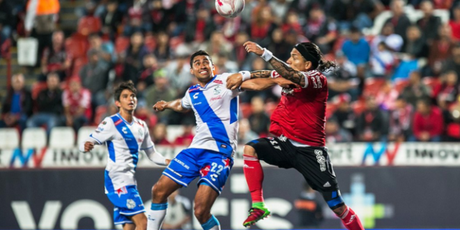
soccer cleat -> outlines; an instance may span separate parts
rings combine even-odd
[[[249,211],[249,215],[247,219],[243,222],[243,226],[246,227],[253,225],[258,221],[262,219],[268,217],[266,216],[270,215],[270,211],[266,208],[262,207],[252,207]]]

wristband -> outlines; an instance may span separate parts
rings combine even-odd
[[[239,72],[242,76],[242,81],[245,81],[251,79],[251,73],[248,71],[241,71]]]
[[[261,58],[263,58],[267,63],[271,58],[272,60],[273,56],[272,52],[268,50],[265,48],[264,47],[264,52],[261,56]]]
[[[274,78],[279,78],[280,76],[275,70],[271,71],[270,76],[270,78],[276,79]]]

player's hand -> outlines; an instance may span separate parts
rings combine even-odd
[[[165,162],[166,160],[166,165],[169,165],[172,160],[170,159],[166,159]]]
[[[167,103],[166,101],[160,100],[162,101],[158,101],[153,107],[154,110],[157,111],[164,111],[166,109]]]
[[[250,53],[254,53],[259,56],[262,56],[263,52],[264,54],[264,49],[259,45],[257,43],[250,41],[248,41],[243,44],[243,45],[247,52]]]
[[[87,141],[86,143],[85,141],[84,147],[84,151],[87,152],[91,151],[94,147],[94,143]]]
[[[242,78],[243,78],[241,73],[237,73],[230,75],[227,79],[227,88],[231,90],[232,90],[236,89],[240,87],[243,81]]]

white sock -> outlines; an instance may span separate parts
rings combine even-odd
[[[206,223],[202,224],[202,226],[203,230],[221,230],[221,227],[219,221],[215,217],[213,214],[211,217]]]
[[[159,230],[161,227],[163,223],[164,217],[165,217],[168,204],[166,203],[158,204],[152,203],[151,208],[148,212],[147,219],[147,230]]]

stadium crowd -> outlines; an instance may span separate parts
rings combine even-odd
[[[170,144],[187,145],[193,137],[194,116],[190,113],[180,114],[173,112],[154,113],[151,105],[160,100],[172,100],[183,96],[188,87],[196,83],[190,72],[189,55],[200,48],[211,54],[217,73],[267,69],[266,63],[261,59],[247,53],[242,45],[245,41],[252,40],[273,51],[275,56],[287,61],[292,47],[298,42],[310,40],[318,44],[327,59],[336,61],[341,68],[327,74],[330,92],[327,110],[327,142],[370,141],[460,141],[460,81],[460,0],[353,0],[246,0],[246,6],[240,17],[228,20],[216,13],[213,0],[86,0],[83,7],[74,9],[79,18],[76,32],[59,30],[59,0],[37,0],[38,7],[34,17],[28,17],[31,11],[25,1],[0,0],[0,19],[1,43],[9,42],[14,45],[19,38],[32,36],[39,41],[37,66],[40,70],[35,83],[29,87],[25,84],[24,73],[15,73],[11,79],[11,87],[3,100],[0,127],[16,127],[20,130],[30,127],[46,127],[48,131],[55,126],[71,126],[77,131],[82,126],[98,124],[104,117],[117,111],[112,95],[112,88],[121,81],[131,80],[137,85],[139,105],[135,116],[147,121],[156,144]],[[280,96],[281,88],[261,92],[245,92],[240,98],[240,144],[268,134],[269,118]],[[172,143],[165,139],[166,125],[183,125],[185,132]],[[367,31],[377,26],[377,18],[385,12],[393,15],[382,23],[379,34],[371,35]],[[433,12],[435,8],[446,14],[447,22]],[[406,13],[421,12],[419,18]]]

